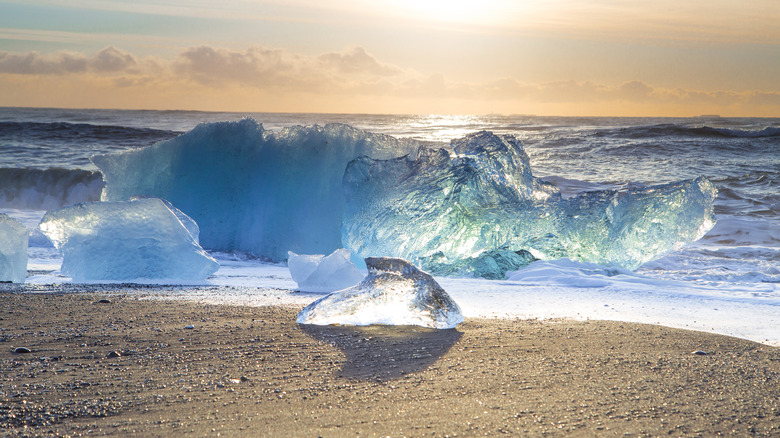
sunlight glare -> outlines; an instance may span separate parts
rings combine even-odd
[[[522,2],[514,2],[506,0],[396,0],[387,5],[407,18],[416,20],[440,22],[455,24],[473,24],[482,25],[499,23],[505,19],[508,13],[517,11]]]

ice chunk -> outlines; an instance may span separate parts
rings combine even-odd
[[[202,124],[186,134],[142,149],[92,157],[92,161],[103,173],[106,184],[102,197],[103,201],[124,201],[135,195],[153,196],[169,200],[198,223],[201,231],[200,242],[205,248],[226,251],[238,250],[278,261],[286,260],[288,250],[305,254],[327,254],[341,247],[341,225],[345,200],[341,184],[346,164],[355,157],[364,155],[376,158],[392,158],[416,151],[420,143],[366,132],[345,125],[331,124],[325,126],[293,127],[276,132],[266,131],[255,120],[245,119],[240,121]]]
[[[539,259],[568,258],[630,269],[703,236],[714,224],[713,204],[717,189],[705,178],[622,191],[603,191],[587,192],[571,198],[564,198],[550,185],[532,177],[527,158],[517,139],[481,132],[453,142],[453,152],[443,149],[421,149],[416,160],[406,157],[387,160],[377,160],[361,157],[350,162],[345,173],[344,182],[347,201],[342,238],[344,246],[360,257],[377,254],[408,259],[435,273],[449,273],[470,260],[477,261],[493,252],[527,251]],[[478,274],[480,268],[472,265],[472,270]]]
[[[356,325],[386,324],[391,325],[415,325],[441,329],[454,328],[464,320],[460,308],[431,276],[401,258],[365,258],[369,273],[363,281],[357,285],[328,295],[310,304],[300,312],[297,318],[297,323],[323,325],[333,324]]]
[[[146,198],[132,201],[83,203],[47,212],[41,221],[39,228],[63,254],[61,272],[76,281],[94,281],[169,280],[189,282],[202,280],[218,270],[219,264],[204,251],[179,217],[160,199]]]
[[[21,283],[25,282],[27,271],[29,231],[21,222],[4,214],[0,213],[0,281],[8,282]]]
[[[343,248],[335,251],[328,256],[320,255],[300,255],[290,251],[288,255],[288,266],[292,277],[301,291],[316,292],[331,292],[352,286],[360,282],[364,276],[350,260],[350,252]]]

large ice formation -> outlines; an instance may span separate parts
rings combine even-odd
[[[327,325],[331,324],[358,325],[384,324],[389,325],[415,325],[441,329],[453,328],[463,321],[463,316],[458,306],[431,276],[401,258],[365,258],[369,273],[362,282],[350,288],[335,292],[311,303],[298,314],[297,322],[303,324]]]
[[[40,229],[63,254],[61,272],[76,281],[94,281],[171,280],[187,282],[201,281],[218,270],[219,264],[202,249],[191,232],[193,224],[189,218],[179,219],[183,214],[162,200],[153,198],[121,202],[95,202],[79,204],[47,212],[39,225]]]
[[[588,192],[566,199],[553,187],[532,177],[528,157],[515,137],[480,132],[452,142],[452,150],[421,148],[416,158],[406,157],[384,160],[360,157],[349,163],[343,180],[347,198],[342,238],[344,246],[360,257],[379,254],[385,256],[405,258],[432,272],[446,273],[465,260],[480,260],[498,253],[525,251],[540,259],[570,258],[576,260],[634,269],[643,263],[701,237],[714,225],[713,203],[717,192],[710,180],[700,178],[644,188]]]
[[[28,255],[28,247],[29,231],[21,222],[4,214],[0,213],[0,281],[19,283],[23,283],[26,279]]]
[[[288,266],[292,277],[301,291],[316,292],[331,292],[352,286],[360,282],[364,277],[360,271],[350,260],[350,254],[348,250],[341,248],[327,256],[321,255],[300,255],[290,251],[288,255]]]
[[[447,260],[440,252],[430,257],[421,258],[420,263],[426,266],[428,270],[444,276],[471,277],[479,277],[494,280],[505,279],[508,272],[518,270],[537,260],[529,251],[523,250],[516,251],[504,250],[492,250],[483,252],[479,256],[463,258],[455,261]]]
[[[142,149],[92,157],[92,161],[103,173],[106,184],[101,198],[105,201],[124,201],[135,195],[153,196],[169,200],[197,222],[201,230],[201,244],[206,248],[220,250],[239,250],[278,261],[286,260],[288,250],[305,254],[328,254],[341,247],[341,228],[344,205],[342,179],[347,162],[359,156],[386,159],[417,151],[418,142],[361,131],[346,125],[330,124],[325,126],[293,127],[276,132],[268,131],[251,118],[239,121],[202,124],[186,134]]]

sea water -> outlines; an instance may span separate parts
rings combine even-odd
[[[435,146],[480,130],[517,136],[529,156],[534,175],[558,186],[566,197],[590,190],[634,188],[705,176],[715,184],[719,192],[715,202],[716,226],[699,241],[629,271],[564,260],[536,262],[500,281],[465,278],[436,278],[469,317],[605,319],[648,323],[715,332],[780,346],[780,119],[700,117],[692,118],[592,118],[515,116],[355,115],[89,110],[0,108],[0,211],[18,218],[31,229],[27,283],[44,284],[72,281],[58,272],[61,260],[57,251],[35,228],[45,211],[79,202],[99,200],[103,184],[100,174],[88,158],[93,155],[144,147],[189,131],[200,123],[252,117],[271,130],[297,125],[344,123],[363,130],[405,138],[413,138]],[[155,288],[159,296],[248,305],[285,304],[305,305],[320,296],[298,292],[285,265],[266,263],[246,253],[211,253],[222,264],[218,272],[203,283],[209,287]]]

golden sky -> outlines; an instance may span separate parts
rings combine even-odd
[[[612,0],[327,0],[131,0],[36,0],[0,1],[0,106],[161,109],[291,112],[590,115],[625,116],[688,116],[707,114],[780,117],[780,0],[658,0],[651,2]]]

